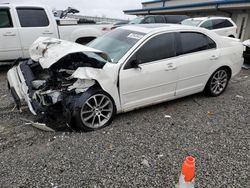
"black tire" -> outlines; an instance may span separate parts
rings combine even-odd
[[[250,61],[250,53],[245,52],[244,51],[243,56],[246,61]]]
[[[212,75],[208,81],[205,88],[205,93],[209,95],[209,96],[216,97],[222,94],[226,89],[228,85],[230,78],[230,72],[227,68],[223,67],[218,69],[212,74]],[[217,76],[221,75],[221,77],[220,78]]]
[[[72,117],[72,123],[75,125],[71,125],[74,127],[78,130],[86,132],[91,131],[97,130],[105,127],[111,124],[113,118],[116,113],[116,107],[114,101],[111,96],[107,93],[100,89],[95,88],[89,90],[82,95],[80,99],[82,100],[80,102],[74,110]],[[100,105],[95,106],[96,101],[101,100],[103,96],[104,97],[103,101],[99,101]],[[93,119],[85,120],[91,116],[92,115],[93,115]],[[98,124],[98,123],[101,119],[101,123]],[[91,107],[92,105],[93,109],[91,109],[90,105]],[[110,113],[108,110],[110,110],[111,109]],[[103,105],[107,104],[107,106]],[[107,117],[106,119],[103,117]],[[93,99],[95,98],[96,100]]]

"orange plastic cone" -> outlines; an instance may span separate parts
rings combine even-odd
[[[191,156],[187,156],[182,166],[182,171],[179,180],[178,184],[174,187],[179,188],[194,188],[194,184],[195,170],[195,158]]]
[[[186,182],[190,182],[194,179],[195,175],[195,158],[191,156],[190,156],[186,157],[186,158],[182,166],[182,175],[183,175]]]

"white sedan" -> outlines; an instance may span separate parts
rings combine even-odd
[[[202,28],[178,25],[137,25],[121,27],[95,40],[87,46],[77,44],[53,38],[39,38],[30,48],[30,60],[19,63],[9,70],[7,75],[10,90],[18,107],[22,106],[22,100],[27,103],[31,112],[35,115],[40,115],[52,118],[59,118],[66,117],[68,125],[73,129],[77,130],[90,131],[102,128],[110,124],[115,114],[129,111],[146,106],[174,99],[204,91],[211,96],[218,96],[224,92],[230,79],[240,72],[243,61],[243,45],[236,39],[219,36],[213,32]],[[40,125],[44,122],[38,122],[36,124]]]

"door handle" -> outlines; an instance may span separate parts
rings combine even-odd
[[[54,33],[49,31],[45,31],[41,34],[50,35],[52,35]]]
[[[166,67],[165,71],[174,70],[177,68],[173,63],[168,63],[167,65],[167,69]]]
[[[16,34],[11,32],[6,32],[8,33],[4,33],[3,36],[16,36]]]
[[[210,58],[210,60],[217,60],[218,58],[218,56],[216,55],[212,55]]]

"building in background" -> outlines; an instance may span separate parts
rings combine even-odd
[[[238,28],[238,37],[242,40],[250,39],[250,0],[155,0],[153,1],[142,2],[142,9],[126,10],[125,9],[124,13],[130,15],[136,15],[159,14],[184,14],[188,15],[192,17],[209,16],[222,16],[231,17],[236,24]]]

